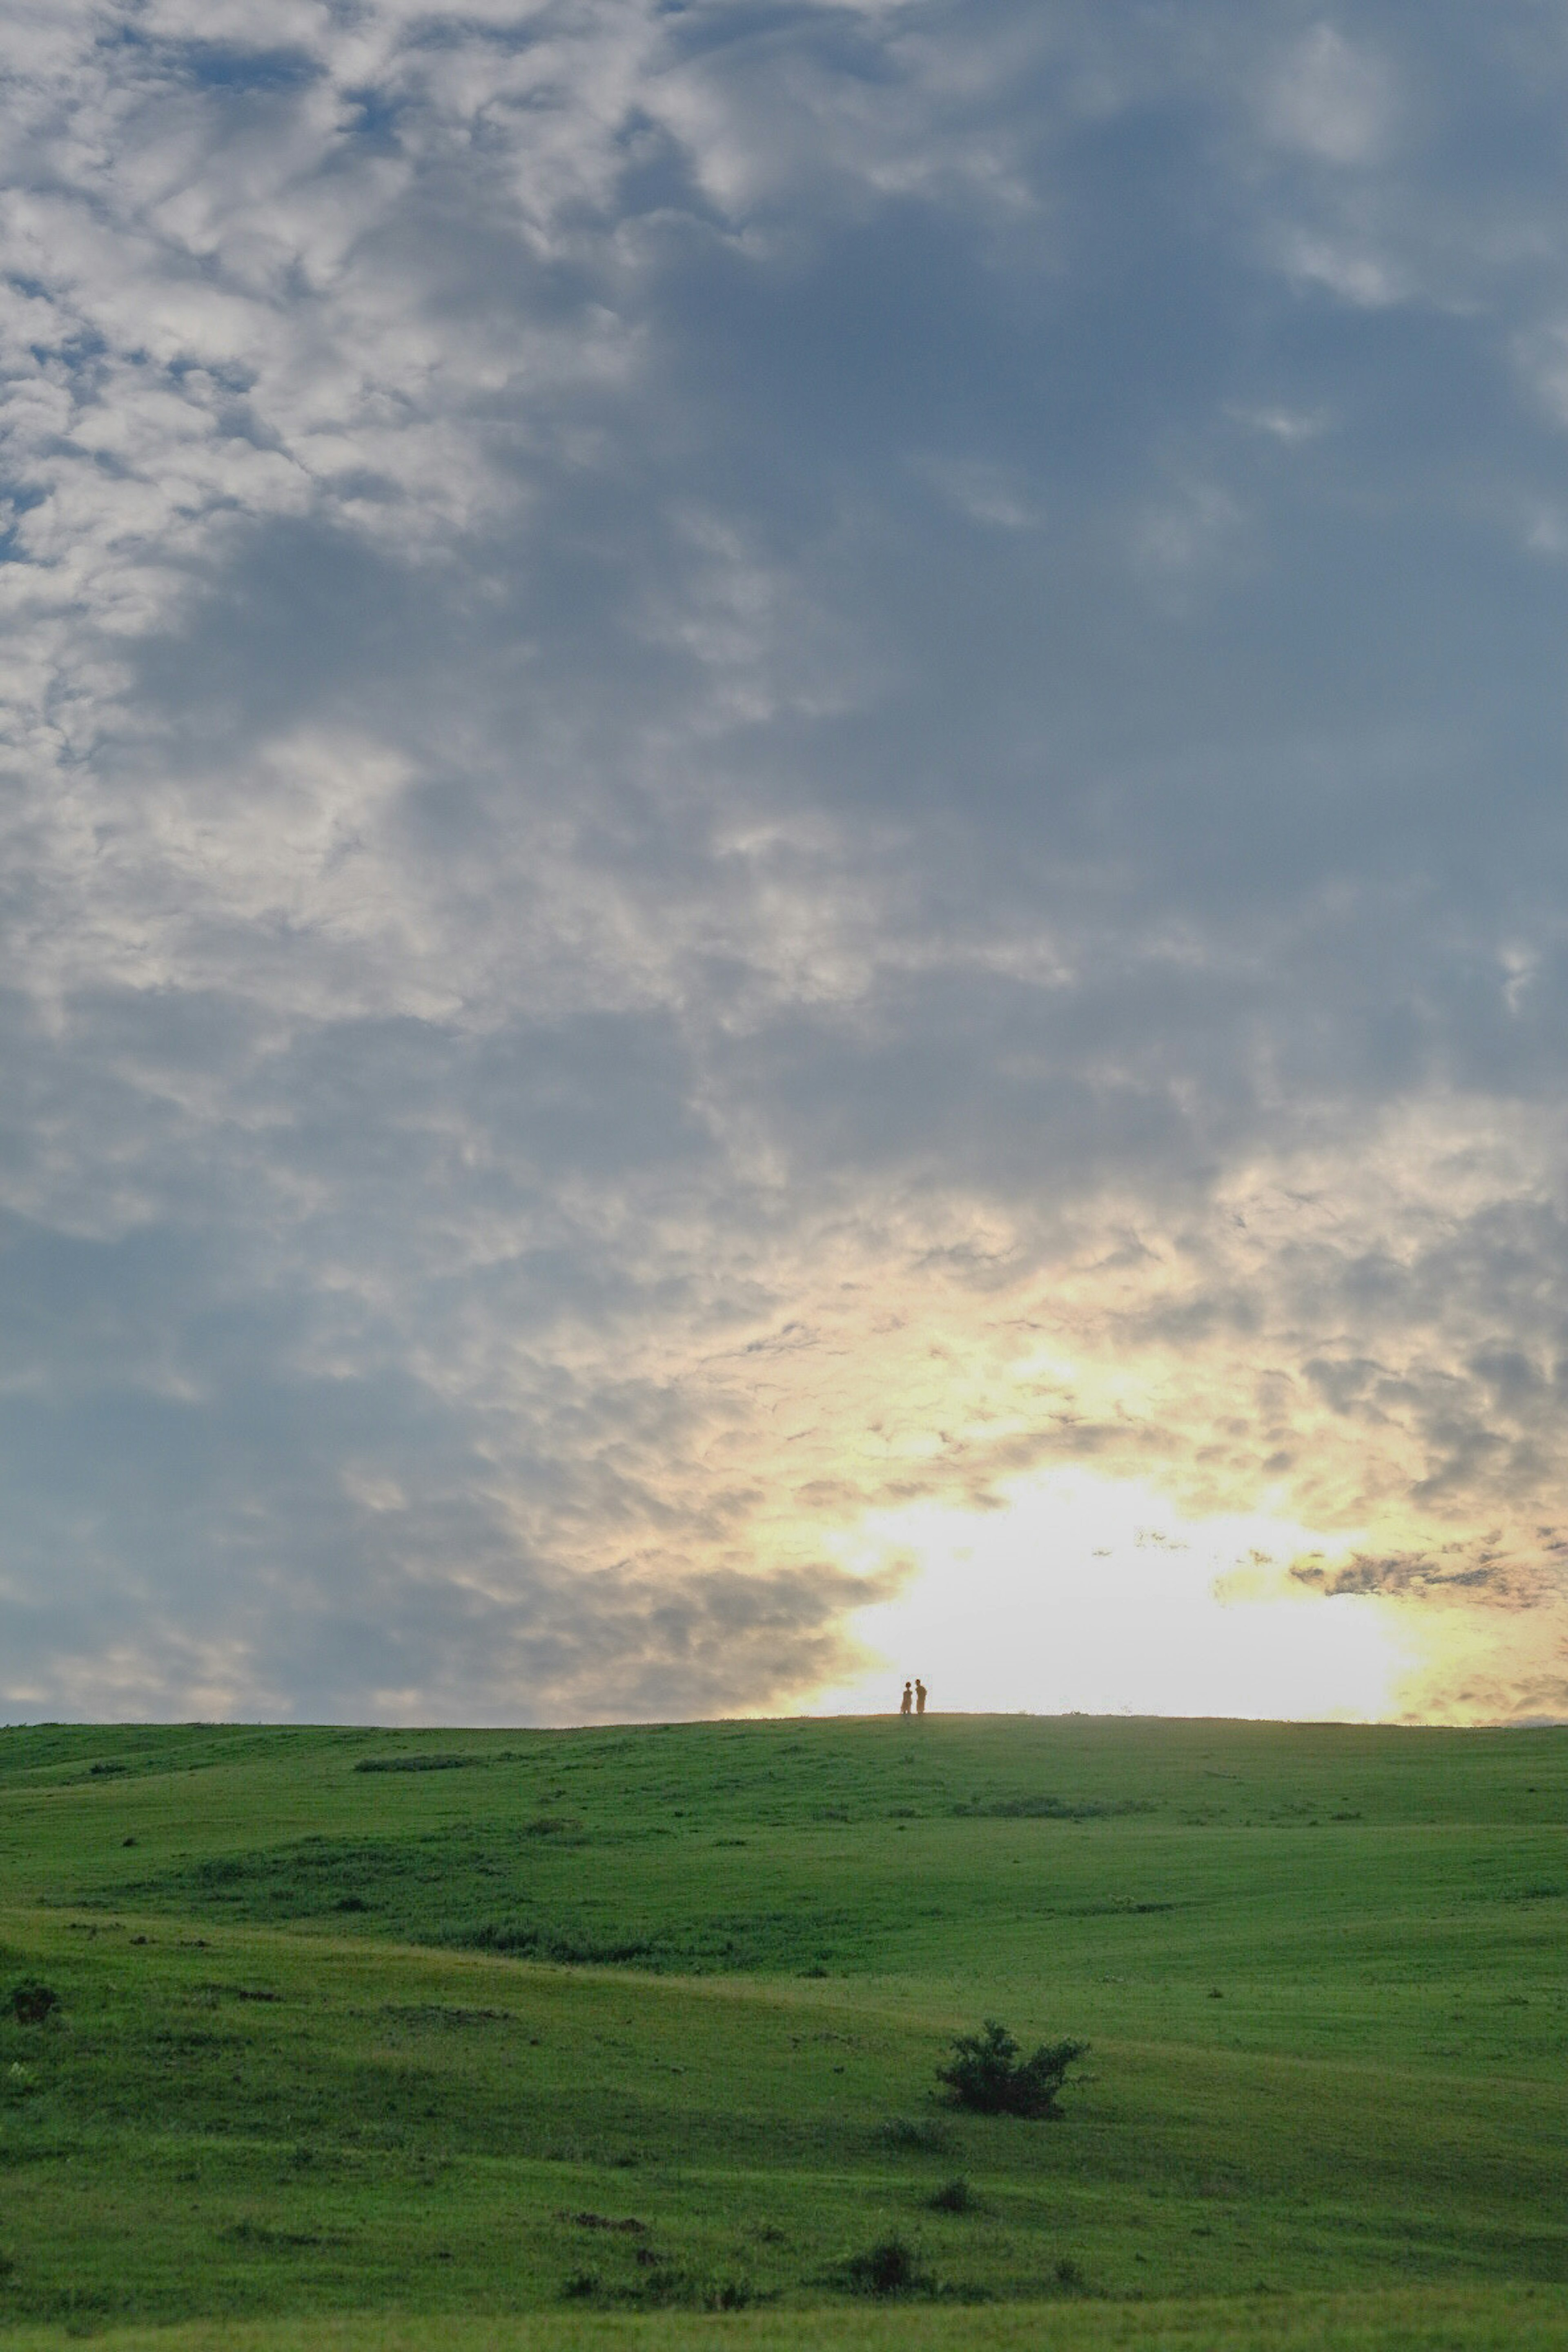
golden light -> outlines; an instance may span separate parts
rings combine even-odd
[[[879,1664],[817,1696],[819,1710],[878,1710],[895,1705],[902,1678],[919,1672],[944,1710],[1163,1714],[1370,1721],[1400,1713],[1400,1687],[1426,1664],[1426,1641],[1410,1612],[1378,1595],[1326,1596],[1290,1577],[1291,1562],[1313,1557],[1331,1568],[1353,1550],[1354,1537],[1329,1536],[1269,1512],[1184,1517],[1148,1483],[1060,1467],[1004,1482],[991,1508],[928,1501],[873,1512],[835,1545],[841,1564],[863,1573],[903,1566],[906,1579],[897,1597],[863,1612],[857,1631]]]

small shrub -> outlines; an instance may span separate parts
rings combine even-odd
[[[895,2234],[881,2241],[865,2252],[851,2258],[844,2267],[847,2282],[858,2291],[885,2297],[910,2292],[923,2283],[919,2274],[913,2252]]]
[[[1088,2043],[1069,2038],[1038,2047],[1029,2058],[1021,2058],[1017,2042],[1005,2026],[994,2020],[986,2020],[980,2033],[955,2037],[952,2063],[937,2069],[938,2079],[950,2088],[957,2104],[976,2112],[1037,2118],[1053,2116],[1068,2071],[1087,2051]]]
[[[13,1990],[9,1997],[9,2007],[15,2018],[23,2024],[42,2024],[59,2005],[59,1998],[53,1989],[36,1979],[23,1979]]]
[[[963,2177],[956,2177],[937,2189],[930,2200],[931,2208],[937,2211],[952,2214],[961,2214],[970,2210],[973,2200],[968,2181]]]
[[[569,2300],[586,2300],[597,2295],[600,2282],[596,2273],[587,2270],[577,2270],[571,2273],[563,2283],[562,2291],[563,2297]]]
[[[1072,2257],[1064,2257],[1058,2260],[1055,2267],[1055,2279],[1058,2285],[1066,2291],[1078,2291],[1082,2289],[1085,2284],[1084,2274],[1079,2263]]]
[[[755,2290],[746,2279],[728,2279],[712,2285],[704,2298],[707,2309],[717,2311],[737,2311],[750,2308],[757,2299]]]
[[[592,1935],[553,1930],[530,1922],[507,1921],[461,1928],[439,1937],[440,1941],[455,1948],[497,1951],[512,1956],[572,1965],[604,1965],[636,1964],[657,1967],[665,1956],[655,1943],[640,1938],[599,1939]]]

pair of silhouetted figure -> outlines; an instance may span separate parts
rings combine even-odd
[[[926,1710],[927,1688],[917,1676],[913,1684],[911,1699],[911,1685],[907,1680],[903,1689],[900,1711],[901,1716],[908,1717],[911,1712],[921,1717]]]

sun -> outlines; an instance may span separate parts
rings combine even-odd
[[[965,1506],[930,1500],[872,1512],[833,1545],[839,1563],[860,1572],[902,1573],[896,1597],[867,1607],[856,1625],[869,1659],[865,1671],[816,1696],[820,1711],[887,1706],[904,1674],[920,1671],[932,1688],[933,1704],[949,1710],[1163,1714],[1288,1719],[1380,1720],[1398,1713],[1400,1686],[1424,1664],[1423,1644],[1407,1612],[1377,1595],[1327,1596],[1290,1576],[1290,1564],[1310,1556],[1332,1565],[1353,1549],[1354,1537],[1326,1534],[1268,1511],[1185,1517],[1145,1481],[1104,1478],[1072,1467],[1004,1481],[986,1500]]]

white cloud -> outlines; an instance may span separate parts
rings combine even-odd
[[[1229,411],[1237,422],[1289,447],[1316,440],[1331,429],[1331,419],[1322,410],[1298,410],[1271,404],[1255,406],[1237,405]]]
[[[1385,151],[1396,111],[1392,79],[1383,60],[1350,42],[1330,24],[1321,23],[1296,43],[1279,66],[1267,99],[1267,121],[1276,139],[1320,161],[1342,166],[1363,165],[1380,158]]]
[[[1008,530],[1037,530],[1047,520],[1043,505],[1032,493],[1026,480],[988,460],[931,454],[916,458],[915,467],[958,512],[977,524]]]
[[[1388,255],[1371,250],[1361,241],[1297,230],[1284,240],[1282,253],[1283,267],[1290,277],[1322,288],[1356,308],[1377,310],[1404,300],[1408,290],[1399,268]]]

